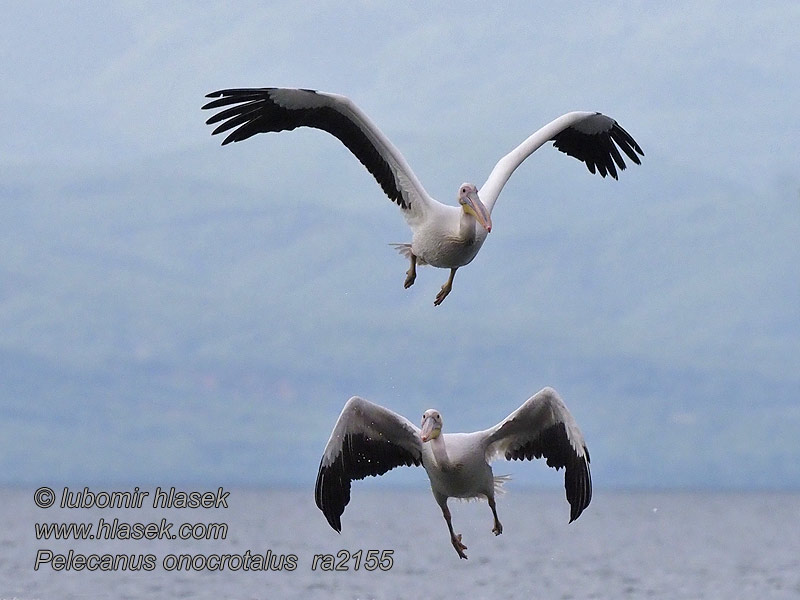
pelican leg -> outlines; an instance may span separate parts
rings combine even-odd
[[[458,267],[451,269],[449,277],[447,281],[442,287],[440,291],[437,295],[434,304],[436,306],[440,305],[444,299],[445,299],[452,289],[452,284]]]
[[[413,285],[415,281],[416,277],[416,267],[417,257],[412,253],[410,253],[410,268],[406,272],[406,278],[404,284],[404,288],[407,289]]]
[[[495,501],[492,496],[487,497],[489,505],[492,511],[494,520],[494,527],[492,531],[496,536],[502,534],[503,528],[498,518]]]
[[[462,534],[455,534],[451,522],[451,514],[446,504],[446,500],[441,504],[442,512],[447,524],[450,534],[452,544],[461,559],[466,559],[468,558],[464,552],[467,548],[462,542]]]

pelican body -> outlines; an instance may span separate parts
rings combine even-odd
[[[467,558],[461,534],[454,533],[447,498],[481,498],[487,500],[493,516],[492,532],[498,536],[504,531],[496,510],[495,495],[507,477],[495,477],[489,462],[501,456],[511,461],[544,457],[548,465],[557,469],[564,468],[566,497],[571,507],[570,522],[574,521],[590,503],[592,491],[588,452],[582,435],[574,419],[555,390],[545,387],[501,422],[487,430],[470,433],[442,433],[443,421],[440,412],[431,408],[423,414],[420,428],[390,410],[358,397],[351,398],[344,407],[324,451],[319,468],[315,490],[316,503],[334,530],[341,532],[341,517],[350,499],[351,480],[380,475],[398,466],[422,465],[428,476],[434,498],[440,507],[449,531],[451,543],[461,559]]]
[[[450,270],[449,278],[437,295],[434,304],[439,305],[451,291],[456,270],[474,259],[492,228],[491,213],[501,190],[515,169],[538,148],[552,140],[557,149],[584,162],[591,173],[617,178],[617,168],[626,169],[619,148],[637,165],[643,152],[633,138],[613,119],[597,112],[571,112],[561,116],[535,132],[499,161],[480,190],[472,183],[463,183],[457,195],[459,207],[439,203],[428,194],[400,152],[360,108],[345,96],[312,90],[280,88],[221,89],[206,96],[215,99],[204,105],[202,109],[222,109],[206,121],[208,125],[219,123],[212,134],[229,132],[221,144],[242,141],[258,133],[287,131],[300,127],[311,127],[326,131],[338,138],[359,160],[375,178],[388,197],[400,207],[412,232],[412,242],[393,245],[411,261],[403,286],[410,287],[415,282],[417,265],[429,265]]]

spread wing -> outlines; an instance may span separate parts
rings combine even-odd
[[[643,151],[633,137],[612,118],[597,112],[574,111],[561,116],[539,129],[499,161],[478,193],[490,213],[501,190],[516,168],[534,152],[548,141],[552,141],[555,148],[585,163],[591,174],[598,173],[603,177],[609,174],[617,180],[617,167],[623,171],[626,166],[619,149],[634,163],[642,164],[638,155],[644,156]]]
[[[565,483],[566,497],[571,507],[570,522],[574,521],[590,503],[592,492],[589,455],[583,436],[571,414],[555,390],[551,388],[545,388],[529,399],[503,421],[488,431],[486,456],[489,461],[501,455],[508,460],[531,460],[535,458],[545,458],[548,466],[558,469],[565,468]]]
[[[308,127],[323,130],[337,137],[375,178],[388,197],[405,210],[424,210],[432,200],[423,187],[400,152],[360,108],[347,97],[313,90],[281,88],[223,89],[209,94],[207,98],[217,98],[201,108],[206,109],[222,109],[206,121],[208,125],[220,123],[214,130],[213,135],[230,131],[223,141],[222,145],[247,139],[259,133],[288,131],[300,127]]]
[[[421,465],[422,450],[419,429],[406,419],[390,410],[358,397],[352,397],[343,408],[324,451],[320,464],[315,489],[316,503],[334,530],[341,532],[341,516],[350,500],[351,481],[370,476],[379,476],[398,466]]]

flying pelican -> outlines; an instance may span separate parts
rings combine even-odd
[[[430,408],[423,414],[420,430],[405,418],[388,409],[354,396],[347,402],[338,419],[322,456],[315,488],[316,503],[334,530],[341,532],[341,516],[350,499],[351,480],[380,475],[398,466],[422,465],[428,474],[432,491],[446,521],[453,547],[461,558],[467,558],[461,534],[454,533],[447,498],[486,498],[493,515],[493,534],[501,535],[503,528],[498,518],[494,496],[507,477],[495,477],[488,462],[502,455],[507,461],[546,457],[548,467],[565,468],[566,497],[571,507],[570,522],[574,521],[590,503],[592,492],[588,450],[576,422],[555,390],[549,387],[541,390],[500,423],[486,430],[472,433],[442,433],[442,418],[439,411]]]
[[[417,264],[450,269],[449,277],[437,295],[434,304],[439,305],[451,291],[456,270],[473,260],[492,228],[491,214],[501,190],[515,169],[529,156],[547,141],[552,141],[557,149],[584,162],[591,173],[617,178],[616,166],[621,170],[627,168],[617,146],[636,164],[641,164],[637,153],[645,156],[636,141],[613,119],[598,112],[570,112],[557,118],[534,133],[498,162],[480,190],[472,183],[461,184],[457,196],[459,207],[440,204],[427,193],[400,152],[360,108],[347,97],[313,90],[278,88],[220,89],[205,96],[216,99],[204,105],[202,109],[215,109],[230,106],[206,120],[209,125],[219,123],[213,134],[234,130],[223,140],[222,145],[247,139],[258,133],[286,131],[305,126],[324,130],[338,138],[372,174],[388,197],[399,205],[412,231],[411,244],[392,244],[411,261],[403,287],[408,288],[415,282]]]

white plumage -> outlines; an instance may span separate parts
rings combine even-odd
[[[635,163],[641,164],[637,154],[644,155],[638,144],[614,119],[596,112],[570,112],[542,127],[499,161],[480,190],[472,183],[462,184],[457,195],[459,207],[439,203],[428,194],[400,152],[367,116],[349,99],[343,96],[311,90],[276,88],[222,89],[207,96],[216,99],[206,104],[203,109],[225,108],[207,120],[208,124],[220,123],[212,133],[216,134],[232,130],[222,144],[244,140],[260,132],[279,132],[305,126],[324,130],[337,137],[360,161],[375,178],[389,198],[399,205],[412,231],[411,243],[395,245],[410,261],[404,285],[409,288],[415,281],[417,264],[450,269],[450,275],[433,303],[438,306],[450,292],[456,270],[472,261],[480,249],[492,227],[491,214],[501,190],[515,169],[536,150],[548,141],[553,141],[556,148],[584,162],[592,173],[617,178],[617,169],[626,169],[619,148]]]
[[[446,520],[452,544],[461,558],[467,558],[460,534],[454,533],[447,498],[486,498],[493,513],[493,532],[498,536],[503,529],[496,512],[495,491],[505,478],[494,476],[489,462],[501,456],[510,461],[544,457],[548,465],[557,469],[564,467],[566,497],[571,507],[570,522],[577,519],[590,502],[592,492],[588,450],[576,422],[555,390],[545,387],[497,425],[483,431],[468,433],[442,433],[442,418],[438,411],[431,409],[423,414],[421,428],[390,410],[358,397],[350,398],[335,425],[320,462],[315,491],[316,503],[334,530],[341,531],[341,517],[350,499],[351,480],[383,474],[398,466],[422,465],[427,472],[433,494]]]

